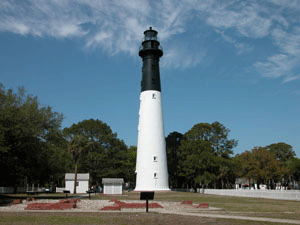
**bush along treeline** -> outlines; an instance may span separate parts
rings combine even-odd
[[[63,115],[53,111],[52,107],[40,105],[37,97],[26,95],[22,87],[15,93],[10,89],[6,91],[4,86],[0,84],[0,186],[9,187],[27,187],[31,185],[49,187],[63,187],[65,173],[90,173],[90,185],[101,185],[102,178],[124,178],[125,182],[135,183],[135,167],[137,150],[135,146],[127,147],[124,141],[120,140],[107,124],[97,119],[84,120],[62,130],[61,126]],[[170,133],[166,138],[169,179],[171,188],[233,188],[236,178],[246,178],[253,182],[273,185],[280,182],[286,186],[293,182],[298,181],[300,176],[300,160],[296,158],[292,146],[284,143],[278,143],[263,147],[256,147],[250,151],[246,151],[233,157],[233,150],[238,144],[237,140],[229,139],[230,130],[218,122],[197,124],[184,134],[177,132]]]

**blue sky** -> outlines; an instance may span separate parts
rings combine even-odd
[[[129,0],[125,1],[85,0],[1,0],[0,5],[0,81],[6,89],[11,88],[15,90],[20,86],[24,86],[28,93],[37,96],[42,104],[51,106],[54,110],[64,114],[63,128],[86,119],[99,119],[108,124],[128,146],[137,144],[138,113],[142,62],[138,55],[138,50],[143,37],[143,32],[151,26],[157,31],[164,53],[160,62],[165,128],[165,136],[174,131],[185,133],[197,123],[218,121],[231,130],[230,137],[239,141],[239,145],[233,150],[237,154],[257,146],[265,146],[273,143],[282,142],[292,145],[299,158],[300,154],[300,84],[300,0],[279,0],[249,1],[233,0],[219,1],[173,0],[147,1]]]

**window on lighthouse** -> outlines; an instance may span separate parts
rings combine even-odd
[[[157,173],[154,173],[154,178],[158,178],[158,177]]]
[[[154,162],[157,162],[158,160],[157,156],[154,156]]]
[[[153,94],[152,97],[152,99],[156,99],[156,94]]]

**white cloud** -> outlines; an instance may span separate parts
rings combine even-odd
[[[255,63],[255,67],[263,74],[263,76],[271,78],[277,78],[283,76],[288,76],[290,69],[293,65],[293,60],[291,60],[289,56],[285,54],[277,54],[270,57],[265,61],[267,62],[259,62]]]
[[[273,78],[284,77],[283,82],[285,83],[300,79],[299,78],[299,75],[295,75],[293,71],[299,66],[300,62],[300,27],[295,27],[293,32],[287,32],[281,29],[274,29],[272,33],[273,40],[278,47],[281,53],[277,53],[267,58],[266,62],[259,62],[255,63],[255,67],[261,72],[263,76]]]
[[[13,27],[12,28],[16,33],[20,33],[21,35],[25,35],[29,33],[29,28],[25,25],[16,21],[14,24],[12,24]]]
[[[294,32],[287,32],[281,29],[274,29],[273,33],[272,34],[274,40],[281,50],[282,51],[288,54],[296,56],[300,54],[300,27],[295,27],[293,31]]]
[[[263,4],[259,4],[254,1],[249,2],[241,1],[219,6],[216,10],[212,10],[211,15],[207,17],[207,23],[216,28],[226,42],[233,44],[238,50],[238,54],[253,50],[251,45],[242,42],[235,37],[231,31],[231,36],[225,35],[224,31],[235,30],[237,35],[253,39],[259,39],[267,37],[271,38],[275,44],[274,51],[276,51],[276,46],[279,50],[268,57],[263,61],[256,62],[254,66],[263,77],[274,78],[283,77],[283,82],[286,83],[296,80],[300,77],[294,75],[293,69],[294,70],[300,62],[300,47],[300,35],[299,28],[294,28],[293,32],[288,31],[293,25],[294,19],[289,17],[285,17],[287,8],[299,13],[299,0],[297,5],[295,1],[269,1],[275,4],[274,8]],[[275,8],[278,4],[281,8]]]
[[[286,77],[283,81],[283,83],[287,83],[292,81],[300,79],[300,76],[288,76],[290,77]]]
[[[171,47],[164,53],[164,57],[162,60],[161,66],[169,68],[169,67],[174,68],[179,68],[183,69],[196,66],[197,65],[202,62],[203,58],[205,55],[203,52],[202,55],[198,54],[191,54],[185,51],[184,49],[176,47]]]
[[[286,8],[299,9],[300,9],[300,7],[299,0],[283,0],[285,1],[279,0],[267,0],[272,3]]]
[[[243,43],[237,40],[237,39],[227,35],[222,31],[215,31],[220,34],[224,41],[225,41],[233,45],[237,50],[237,54],[239,55],[243,53],[252,51],[252,47],[248,44],[247,43]]]
[[[111,39],[113,35],[111,32],[107,32],[103,31],[99,33],[98,33],[88,40],[87,41],[86,46],[89,47],[94,47],[101,44],[106,45],[107,47],[112,45],[111,40]]]
[[[58,38],[70,37],[77,36],[83,36],[87,33],[81,29],[80,25],[81,21],[84,21],[84,16],[81,16],[79,20],[74,13],[70,13],[70,7],[68,4],[69,1],[48,1],[30,0],[26,2],[14,1],[5,2],[5,7],[0,8],[0,31],[8,31],[23,35],[30,35],[42,37],[46,36],[50,36]]]
[[[256,38],[260,38],[268,35],[269,34],[272,21],[268,16],[263,16],[263,7],[251,1],[250,3],[246,4],[246,2],[236,3],[235,1],[229,4],[222,4],[215,8],[210,10],[210,13],[206,20],[208,24],[216,28],[221,29],[235,29],[239,35],[246,37]]]
[[[232,0],[163,0],[159,1],[145,0],[129,0],[125,1],[113,0],[108,1],[100,0],[29,0],[25,1],[13,0],[4,0],[0,6],[0,31],[11,32],[22,35],[31,35],[41,37],[49,36],[57,38],[80,38],[85,42],[84,46],[88,49],[99,48],[112,55],[122,52],[132,55],[137,55],[137,49],[143,36],[143,31],[150,26],[159,31],[159,37],[164,46],[168,46],[162,65],[166,67],[184,68],[198,65],[203,59],[203,52],[198,50],[206,46],[200,46],[196,39],[190,40],[194,43],[174,47],[168,44],[175,37],[179,37],[191,29],[198,35],[203,36],[200,28],[204,27],[217,33],[222,39],[236,48],[236,54],[255,52],[255,46],[252,40],[270,38],[278,52],[271,52],[266,58],[255,63],[254,67],[265,77],[284,77],[285,82],[297,79],[294,70],[299,63],[300,28],[295,27],[300,18],[300,7],[297,0],[240,1]],[[191,28],[189,25],[190,21],[199,26]],[[189,46],[199,46],[194,48]]]

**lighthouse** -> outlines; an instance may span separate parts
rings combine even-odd
[[[159,60],[163,53],[162,49],[158,40],[157,39],[157,32],[150,27],[149,30],[144,31],[144,39],[139,51],[139,56],[143,59],[141,88],[138,133],[137,155],[136,168],[136,186],[135,191],[164,191],[169,190],[166,149],[163,118],[161,92],[161,87],[159,65]]]

